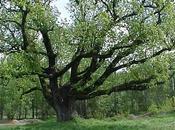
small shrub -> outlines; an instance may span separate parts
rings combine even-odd
[[[158,109],[157,105],[153,104],[148,108],[148,111],[154,114],[155,114],[159,113],[159,109]]]

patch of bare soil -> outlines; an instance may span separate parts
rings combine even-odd
[[[20,125],[33,124],[42,122],[42,120],[38,119],[25,119],[21,120],[0,120],[0,125]]]
[[[128,118],[133,120],[136,119],[140,119],[144,117],[148,117],[152,115],[154,113],[149,112],[147,113],[146,113],[142,115],[138,115],[130,114],[128,117]]]

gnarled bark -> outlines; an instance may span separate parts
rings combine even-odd
[[[71,99],[63,99],[62,102],[56,102],[58,103],[54,105],[56,106],[53,106],[54,109],[56,113],[57,121],[67,121],[72,119],[73,118],[72,115],[73,111],[74,101]]]

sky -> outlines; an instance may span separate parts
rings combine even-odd
[[[54,6],[56,6],[61,14],[61,18],[63,19],[67,18],[66,19],[70,20],[70,14],[68,10],[68,9],[65,8],[69,6],[67,5],[69,2],[69,0],[55,0],[54,4],[53,2]]]

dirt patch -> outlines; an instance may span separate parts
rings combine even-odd
[[[130,114],[128,117],[128,118],[133,120],[136,119],[140,119],[144,117],[148,117],[154,114],[150,112],[148,113],[146,113],[142,115],[138,115]]]
[[[33,124],[42,122],[42,120],[38,119],[25,119],[21,120],[0,120],[0,125],[20,125]]]

